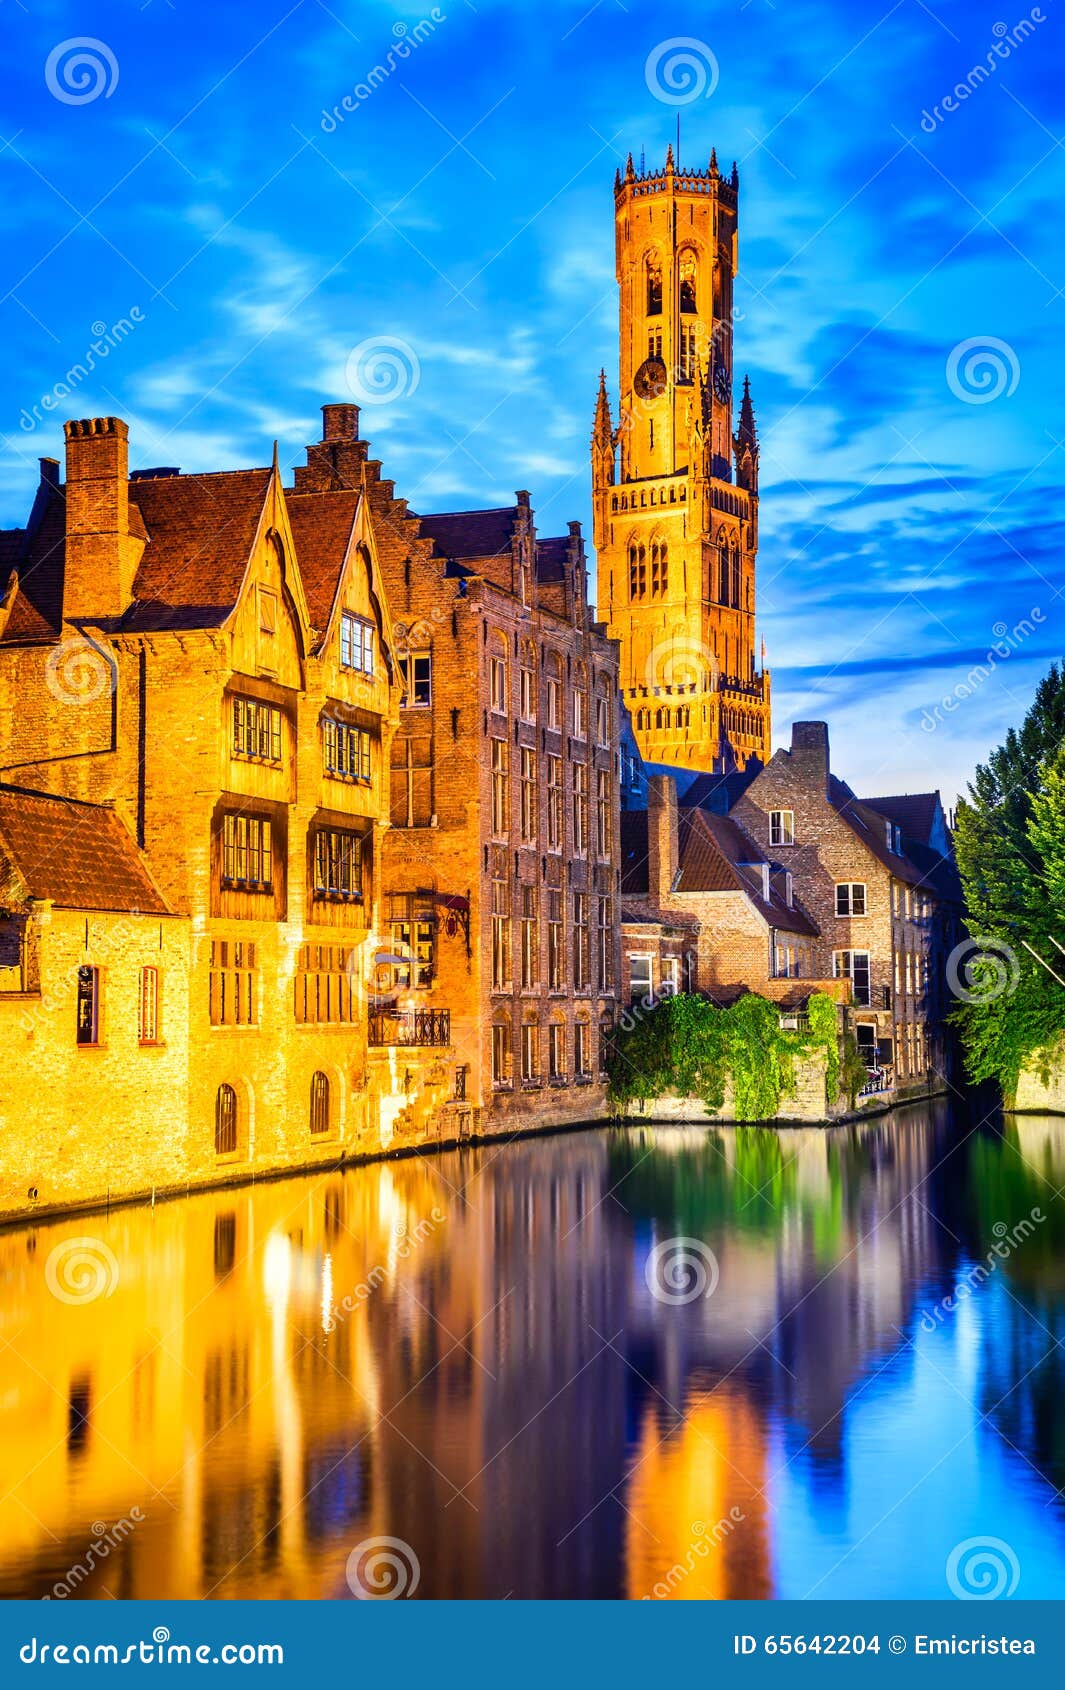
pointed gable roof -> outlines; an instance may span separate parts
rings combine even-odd
[[[224,623],[236,604],[260,522],[272,472],[269,467],[207,474],[133,478],[129,487],[131,518],[136,507],[148,539],[134,582],[134,603],[120,621],[122,630],[132,631],[215,627]]]
[[[360,495],[356,488],[324,492],[297,493],[286,489],[285,499],[296,550],[296,558],[307,602],[311,623],[319,640],[327,628],[351,542]]]

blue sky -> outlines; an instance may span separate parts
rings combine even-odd
[[[589,515],[588,441],[598,367],[617,379],[611,178],[629,148],[659,164],[680,114],[683,162],[740,161],[741,229],[736,368],[749,371],[762,435],[761,624],[774,674],[775,739],[785,741],[792,716],[829,718],[837,770],[867,794],[940,785],[949,804],[979,758],[1022,713],[1062,638],[1065,417],[1060,404],[1063,264],[1062,21],[1054,0],[1035,6],[746,0],[666,7],[637,0],[446,0],[438,7],[373,0],[264,0],[207,6],[186,0],[4,4],[0,195],[3,332],[0,525],[24,521],[40,454],[61,455],[61,418],[110,411],[130,421],[132,462],[209,469],[267,461],[275,436],[287,465],[317,433],[319,404],[367,385],[366,341],[399,342],[391,400],[364,406],[363,430],[414,510],[503,503],[528,486],[544,533]],[[124,319],[133,326],[52,413],[41,404],[100,334]],[[654,80],[677,38],[693,41],[694,79],[673,89]],[[92,63],[80,68],[61,44],[85,38]]]

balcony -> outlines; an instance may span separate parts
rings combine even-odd
[[[371,1046],[392,1046],[415,1047],[448,1046],[451,1042],[449,1009],[403,1009],[372,1010],[369,1015],[368,1041]]]

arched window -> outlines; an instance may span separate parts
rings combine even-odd
[[[647,315],[661,314],[662,309],[662,276],[661,263],[657,256],[651,254],[646,261],[646,307]]]
[[[681,313],[697,313],[697,262],[695,253],[690,249],[684,249],[679,256],[679,302]]]
[[[740,560],[738,546],[734,543],[731,549],[730,558],[730,577],[731,597],[729,601],[732,606],[739,608],[741,603],[740,584]]]
[[[227,1083],[223,1083],[218,1090],[216,1098],[215,1121],[215,1150],[217,1155],[232,1154],[237,1150],[237,1096],[233,1087]]]
[[[317,1071],[312,1075],[310,1097],[310,1131],[312,1136],[326,1135],[330,1129],[330,1087],[328,1078],[322,1071]]]
[[[640,599],[646,596],[646,552],[643,544],[630,543],[628,550],[630,593],[630,599]]]
[[[668,566],[667,545],[665,541],[654,541],[651,547],[651,588],[652,596],[664,596],[668,590]]]
[[[724,528],[719,531],[717,544],[719,564],[718,601],[724,605],[729,605],[729,563],[727,539]]]

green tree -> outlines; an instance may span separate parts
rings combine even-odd
[[[1039,685],[1034,702],[1019,730],[1012,730],[976,774],[956,814],[955,849],[966,900],[971,947],[956,963],[953,985],[961,1000],[954,1017],[960,1028],[971,1078],[997,1080],[1008,1098],[1015,1090],[1022,1064],[1039,1051],[1045,1055],[1065,1024],[1065,990],[1027,948],[1029,944],[1065,980],[1065,960],[1051,942],[1065,940],[1065,674],[1055,663]]]

